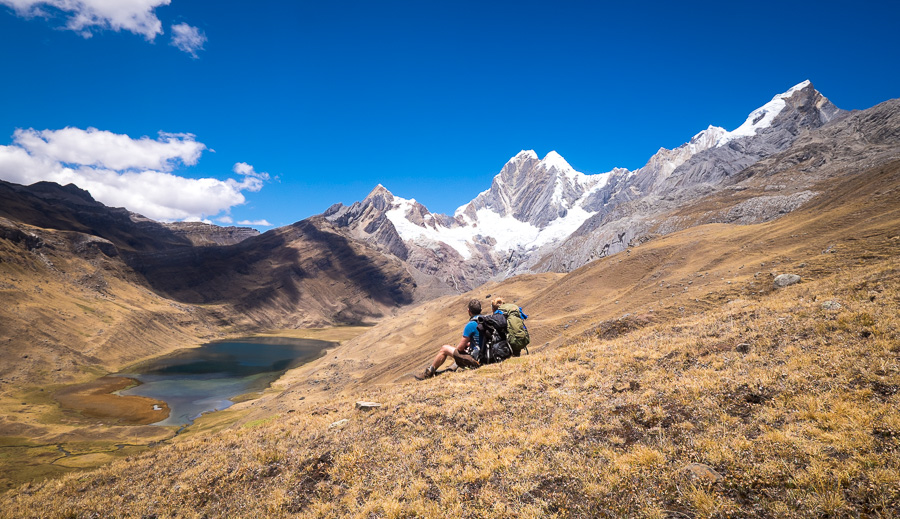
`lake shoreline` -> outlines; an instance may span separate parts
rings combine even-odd
[[[145,368],[161,360],[175,357],[184,351],[196,348],[185,348],[152,358],[142,360],[126,367],[117,373],[109,374],[88,382],[65,387],[53,393],[53,398],[65,412],[73,412],[84,418],[97,419],[109,425],[152,425],[170,418],[172,409],[164,399],[119,393],[143,384],[135,375]],[[312,329],[287,329],[271,330],[248,337],[234,337],[215,340],[205,344],[224,342],[263,342],[280,339],[305,339],[331,343],[322,347],[318,354],[307,360],[304,364],[317,361],[343,342],[364,332],[369,327],[357,326],[347,326]],[[263,390],[237,394],[228,400],[234,404],[254,400],[263,394]],[[269,383],[267,387],[277,383],[285,375],[286,371]],[[201,414],[214,413],[218,410],[208,410]]]
[[[171,411],[168,417],[152,424],[162,426],[182,426],[191,424],[198,417],[206,413],[225,410],[239,401],[255,400],[290,370],[320,359],[339,344],[334,341],[307,338],[276,336],[252,336],[211,341],[196,348],[186,348],[130,366],[116,375],[136,378],[144,383],[118,393],[124,396],[143,396],[167,402]]]
[[[170,413],[169,405],[164,401],[144,396],[118,395],[114,393],[141,384],[139,380],[129,377],[114,375],[107,375],[92,381],[67,387],[54,392],[53,397],[64,410],[73,411],[85,417],[98,419],[108,423],[119,425],[149,425],[166,419]]]

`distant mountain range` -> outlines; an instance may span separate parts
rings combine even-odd
[[[752,112],[744,123],[732,132],[712,125],[675,150],[662,148],[636,171],[619,168],[604,174],[587,175],[574,170],[557,152],[550,152],[541,160],[534,151],[522,151],[510,160],[494,178],[490,187],[450,216],[432,213],[418,202],[396,197],[380,184],[365,199],[348,207],[339,203],[329,208],[323,216],[353,237],[409,263],[415,269],[438,278],[457,291],[471,288],[489,280],[526,272],[570,271],[594,259],[618,252],[649,236],[678,229],[674,221],[661,225],[658,217],[689,201],[730,186],[733,175],[762,159],[787,149],[798,137],[848,115],[819,93],[809,81],[803,81]],[[810,194],[769,198],[765,208],[752,218],[742,218],[742,224],[763,221],[798,207]]]

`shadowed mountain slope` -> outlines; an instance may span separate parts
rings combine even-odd
[[[328,221],[312,219],[228,245],[194,246],[188,238],[155,222],[137,220],[124,210],[104,207],[73,186],[63,187],[47,183],[26,187],[2,182],[3,215],[21,214],[20,218],[0,217],[0,352],[4,361],[0,370],[0,393],[21,381],[62,381],[83,378],[87,372],[115,370],[128,363],[199,343],[214,337],[271,328],[292,328],[329,324],[370,323],[413,301],[417,284],[402,263],[333,231]]]
[[[151,251],[193,245],[189,239],[172,232],[162,224],[139,216],[122,208],[110,208],[94,200],[89,193],[72,184],[64,186],[49,182],[39,182],[28,187],[0,180],[0,215],[10,220],[41,228],[68,231],[75,231],[107,240],[123,251]]]
[[[134,255],[130,262],[155,290],[177,301],[193,304],[224,304],[231,308],[236,320],[259,327],[293,328],[325,323],[358,324],[380,318],[397,307],[413,302],[416,285],[402,263],[332,231],[331,225],[323,219],[308,219],[243,241],[237,245],[193,248],[171,252]]]

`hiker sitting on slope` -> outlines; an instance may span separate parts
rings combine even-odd
[[[467,308],[469,319],[464,328],[462,337],[456,347],[446,344],[442,346],[432,365],[427,367],[422,375],[416,375],[415,378],[422,380],[434,376],[439,368],[448,357],[453,357],[458,367],[478,367],[480,363],[476,359],[481,342],[481,338],[476,319],[480,314],[482,310],[481,302],[477,299],[473,299],[468,302]]]

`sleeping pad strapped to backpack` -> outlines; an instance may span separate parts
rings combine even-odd
[[[523,349],[528,353],[527,346],[530,342],[530,337],[524,321],[528,317],[522,311],[520,307],[510,303],[500,305],[499,310],[506,316],[507,322],[507,333],[506,337],[513,354],[511,355],[519,357]]]

